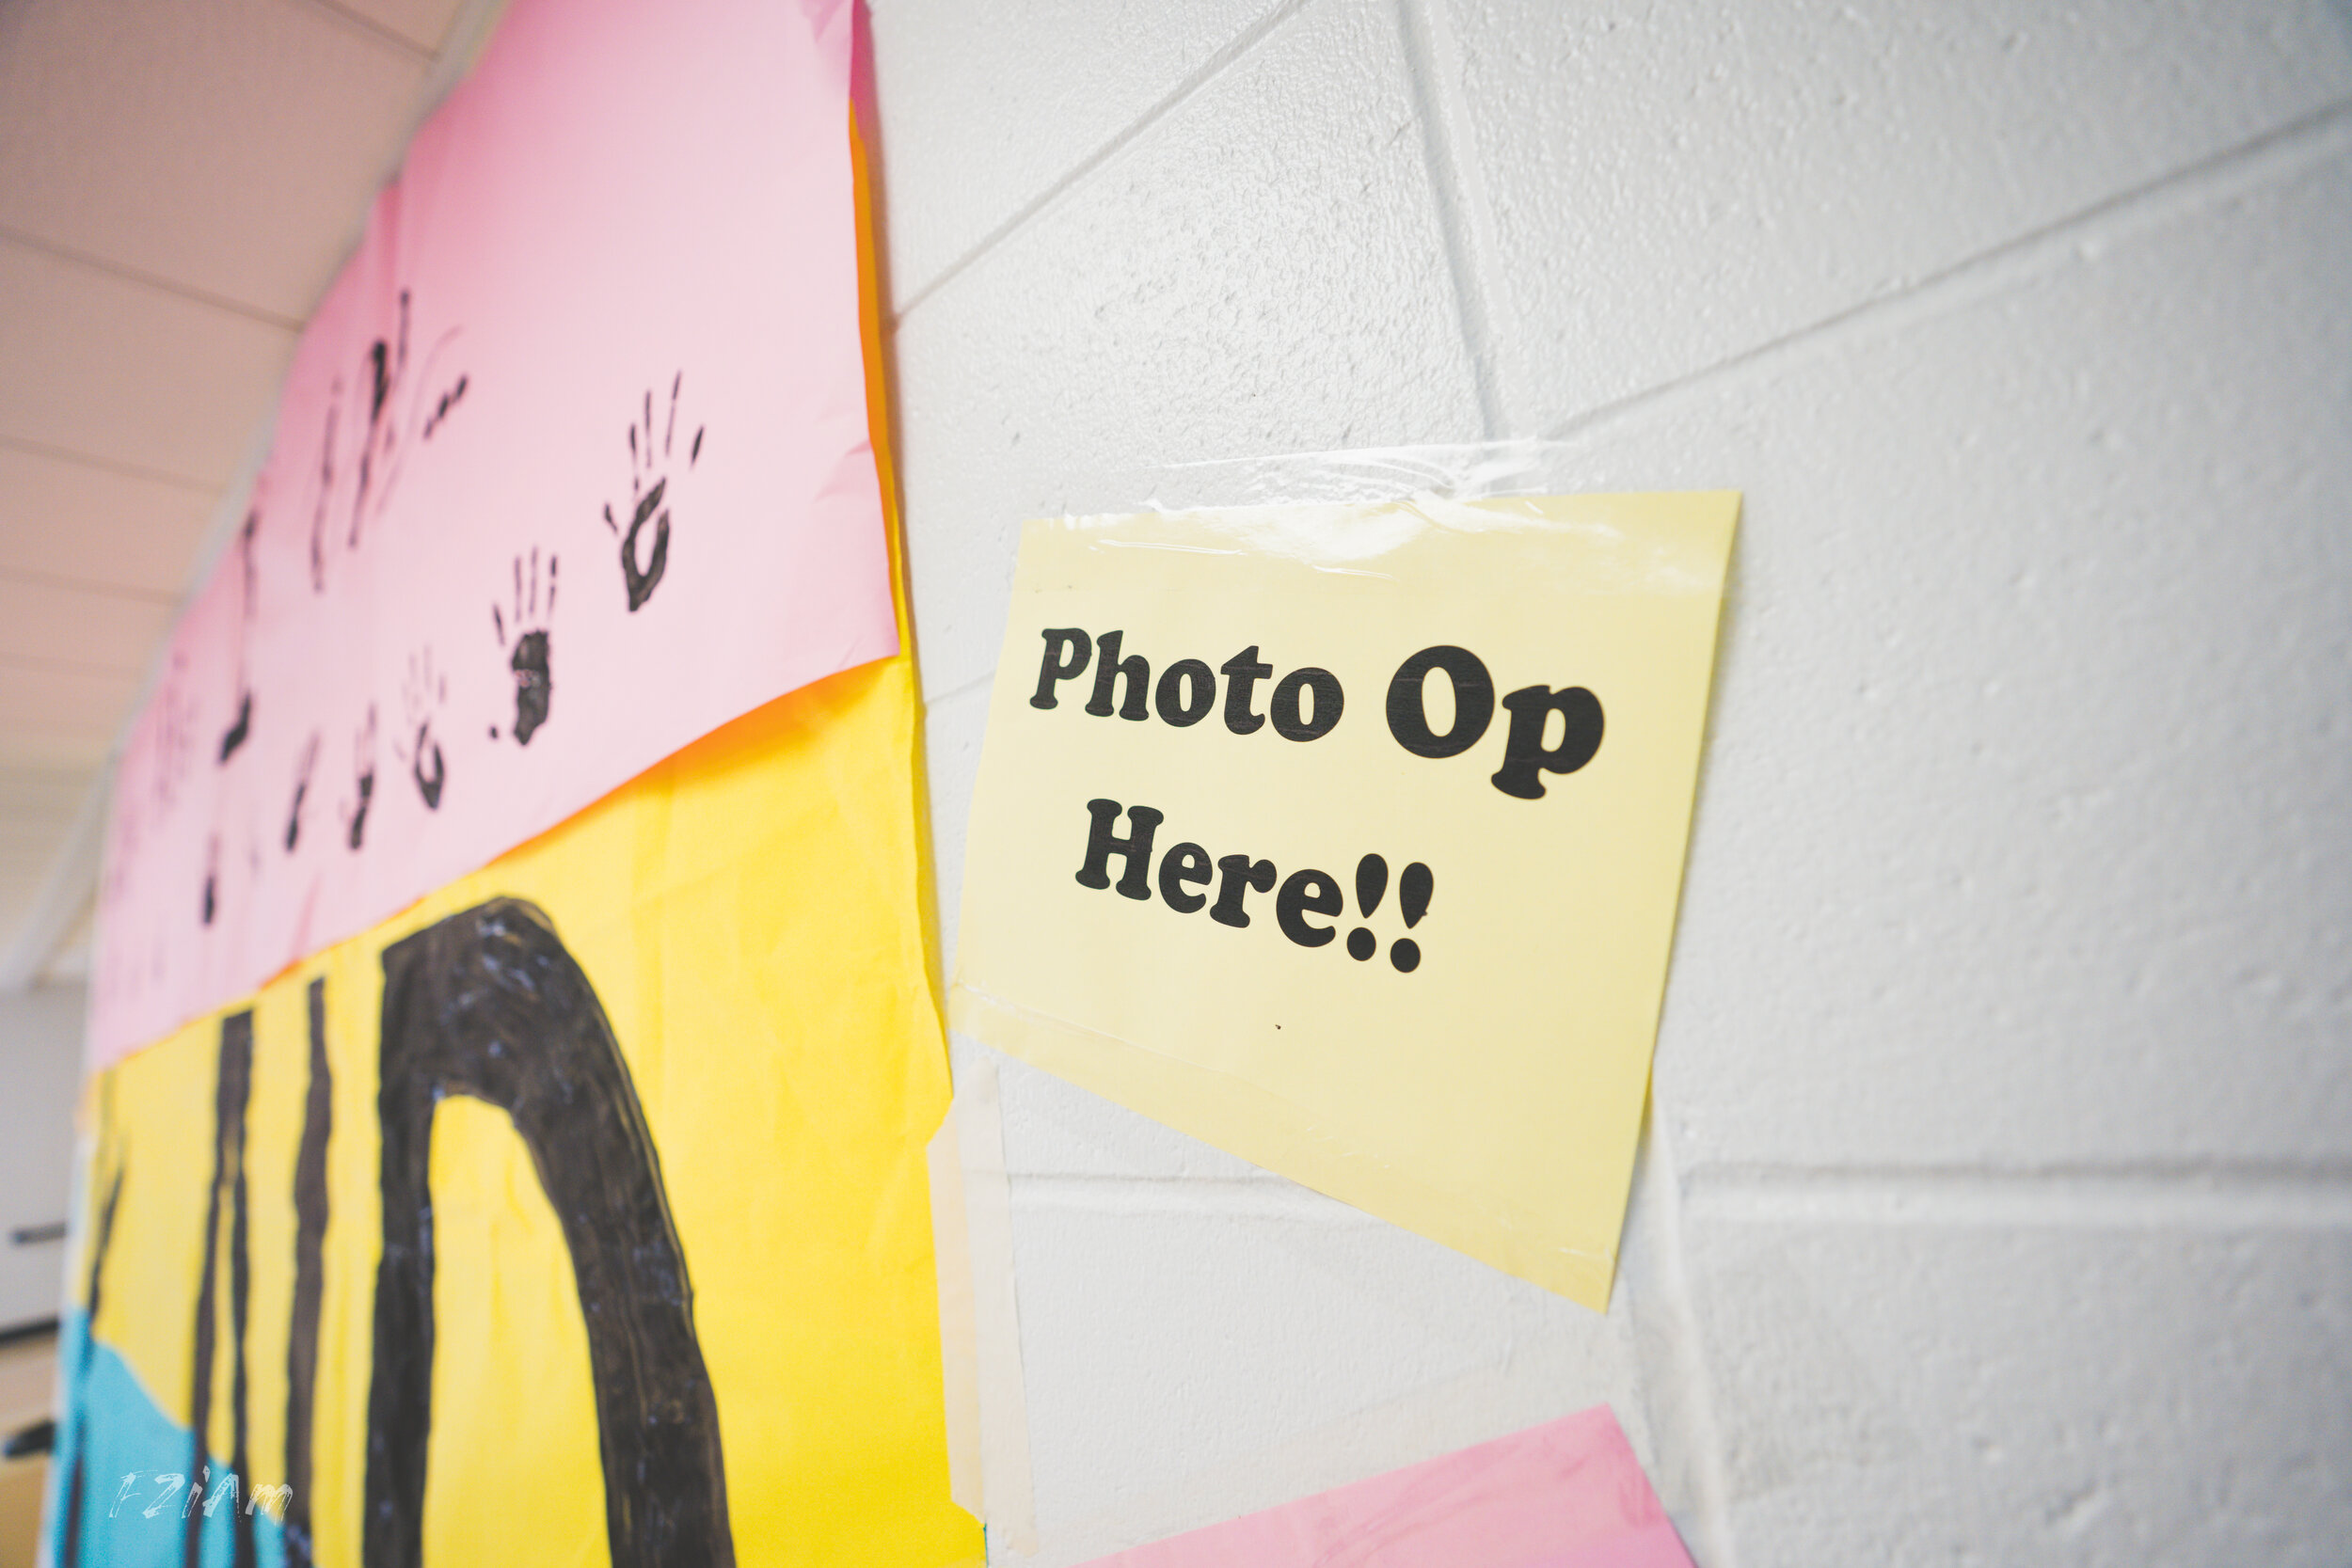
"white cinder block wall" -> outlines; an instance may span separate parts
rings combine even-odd
[[[925,684],[943,914],[952,955],[964,816],[1022,517],[1140,499],[1128,474],[1193,458],[1515,436],[1555,437],[1566,489],[1739,487],[1748,496],[1625,1275],[1598,1318],[1010,1063],[1003,1070],[1041,1563],[1063,1564],[1609,1401],[1707,1568],[1910,1563],[2337,1565],[2352,1560],[2352,15],[2312,0],[1863,0],[1780,5],[1622,0],[871,0],[898,440]]]

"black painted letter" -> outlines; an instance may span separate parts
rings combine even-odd
[[[1278,734],[1292,741],[1311,741],[1329,732],[1341,719],[1344,696],[1339,680],[1327,671],[1310,667],[1293,671],[1277,685],[1269,704],[1268,715]],[[1308,718],[1302,703],[1302,694],[1312,691],[1312,718]]]
[[[383,1248],[377,1274],[362,1526],[364,1568],[420,1568],[434,1364],[434,1216],[428,1177],[435,1109],[451,1094],[476,1098],[505,1110],[528,1151],[567,1243],[587,1336],[603,1468],[609,1556],[616,1568],[731,1568],[734,1560],[719,1420],[694,1323],[687,1263],[668,1206],[658,1153],[616,1039],[590,982],[538,909],[502,897],[452,916],[384,950],[379,1104]]]
[[[1334,939],[1333,927],[1311,926],[1305,918],[1306,913],[1337,914],[1344,911],[1343,897],[1338,882],[1321,870],[1306,869],[1293,873],[1282,884],[1276,902],[1277,922],[1285,936],[1296,944],[1311,948],[1327,944]]]
[[[1511,714],[1503,765],[1491,778],[1497,789],[1519,799],[1541,799],[1546,791],[1538,773],[1570,774],[1588,764],[1601,744],[1604,720],[1600,703],[1588,689],[1579,687],[1554,692],[1539,684],[1513,691],[1502,700]],[[1543,738],[1549,717],[1555,711],[1565,720],[1562,739],[1555,748],[1544,749]]]
[[[1041,709],[1052,709],[1057,705],[1054,689],[1059,681],[1073,678],[1085,670],[1091,652],[1091,641],[1086,631],[1076,628],[1053,628],[1041,631],[1045,646],[1037,688],[1029,705]],[[1066,664],[1061,658],[1065,651],[1071,655]]]
[[[1463,647],[1436,644],[1408,657],[1395,673],[1387,695],[1387,719],[1392,735],[1403,747],[1417,755],[1441,759],[1458,754],[1478,742],[1491,720],[1495,697],[1494,684],[1483,661]],[[1447,673],[1454,691],[1454,716],[1451,729],[1442,736],[1432,734],[1428,726],[1423,698],[1425,675],[1438,668]]]
[[[1170,665],[1161,676],[1155,693],[1155,708],[1162,721],[1175,727],[1188,727],[1204,718],[1216,703],[1216,675],[1202,660],[1186,658]]]
[[[1184,842],[1171,847],[1161,862],[1158,883],[1162,900],[1172,910],[1180,913],[1194,913],[1207,903],[1205,895],[1185,891],[1187,885],[1206,885],[1212,879],[1211,860],[1205,849],[1197,843]]]
[[[1245,853],[1220,857],[1216,863],[1222,878],[1216,905],[1210,911],[1212,920],[1235,927],[1247,927],[1251,921],[1243,905],[1248,890],[1265,892],[1274,889],[1278,869],[1270,860],[1252,861]]]
[[[1127,683],[1124,697],[1116,710],[1125,721],[1143,721],[1149,717],[1150,665],[1141,654],[1120,658],[1123,633],[1116,630],[1102,634],[1098,641],[1097,673],[1093,691],[1085,710],[1095,717],[1109,717],[1114,711],[1112,693],[1115,682],[1122,677]]]
[[[1153,833],[1165,816],[1153,808],[1137,805],[1127,813],[1131,825],[1130,836],[1122,840],[1114,836],[1113,830],[1122,810],[1119,802],[1098,798],[1087,802],[1091,818],[1086,862],[1075,877],[1080,885],[1098,890],[1111,886],[1106,868],[1109,856],[1117,853],[1125,859],[1125,869],[1116,890],[1122,895],[1135,900],[1150,899],[1150,862]]]
[[[1272,676],[1272,666],[1258,661],[1259,647],[1253,644],[1228,659],[1219,669],[1229,677],[1223,718],[1229,730],[1237,735],[1251,734],[1263,726],[1264,719],[1250,712],[1252,688],[1257,680]]]

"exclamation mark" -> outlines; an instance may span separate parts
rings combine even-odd
[[[1356,872],[1356,890],[1361,914],[1367,920],[1375,912],[1386,892],[1389,872],[1385,860],[1377,854],[1368,854],[1361,859]],[[1370,960],[1378,950],[1377,937],[1366,927],[1359,927],[1348,933],[1346,947],[1350,957],[1359,961]]]
[[[1434,889],[1434,874],[1426,864],[1416,862],[1408,864],[1399,878],[1400,905],[1408,929],[1417,925],[1426,912]],[[1411,973],[1421,962],[1421,949],[1411,938],[1400,938],[1391,948],[1391,961],[1399,973]]]

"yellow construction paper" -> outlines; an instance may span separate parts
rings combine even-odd
[[[540,837],[90,1079],[63,1427],[50,1509],[53,1549],[71,1562],[181,1562],[185,1492],[149,1508],[190,1465],[198,1318],[213,1195],[212,1355],[203,1433],[208,1502],[217,1499],[245,1414],[240,1498],[199,1513],[200,1560],[230,1560],[231,1520],[259,1489],[262,1562],[293,1558],[283,1530],[307,1519],[316,1563],[360,1564],[384,1209],[379,1065],[388,948],[504,899],[535,909],[593,990],[628,1074],[690,1287],[694,1335],[716,1407],[732,1561],[946,1568],[983,1560],[980,1526],[952,1503],[926,1145],[947,1108],[946,1059],[929,959],[917,687],[911,651],[803,687],[702,738]],[[505,1110],[458,1091],[430,1112],[434,1350],[419,1555],[438,1564],[610,1561],[599,1418],[576,1260],[532,1152]],[[309,1485],[289,1499],[290,1338],[297,1309],[297,1188],[307,1132],[326,1126]],[[899,648],[910,649],[889,453],[865,150],[850,121],[868,413],[897,594]],[[226,1039],[250,1022],[241,1146],[224,1161],[220,1089]],[[313,995],[326,1075],[312,1071]],[[64,1497],[82,1456],[79,1511]]]
[[[691,1281],[693,1322],[717,1403],[737,1562],[941,1565],[980,1560],[978,1526],[950,1502],[925,1147],[948,1102],[946,1064],[918,920],[911,768],[916,707],[911,663],[903,656],[837,675],[764,707],[670,759],[564,825],[94,1079],[93,1208],[119,1182],[93,1329],[167,1420],[184,1426],[191,1415],[192,1332],[215,1153],[215,1092],[225,1021],[251,1009],[254,1047],[244,1154],[251,1308],[245,1347],[249,1487],[282,1485],[296,1163],[310,1078],[308,992],[323,979],[333,1112],[310,1505],[320,1563],[359,1562],[374,1293],[382,1243],[377,1061],[387,946],[496,897],[526,900],[542,911],[595,989],[641,1102]],[[607,1560],[605,1497],[581,1304],[567,1246],[528,1151],[503,1111],[454,1095],[434,1112],[430,1174],[437,1268],[424,1558],[438,1563]],[[208,1449],[224,1460],[232,1449],[229,1224],[223,1212]],[[107,1529],[154,1531],[160,1521],[104,1516],[117,1479],[93,1477],[83,1552],[97,1560]],[[142,1469],[182,1469],[184,1451],[170,1448]]]
[[[971,819],[951,1021],[985,1040],[1186,1132],[1599,1309],[1610,1291],[1671,943],[1738,495],[1709,493],[1236,510],[1035,521],[1025,529]],[[1095,801],[1108,802],[1108,837],[1133,837],[1137,805],[1158,812],[1147,873],[1107,849],[1083,883],[1097,829]],[[1401,667],[1422,649],[1451,650],[1406,693],[1421,700],[1406,734],[1448,756],[1408,751],[1388,717]],[[1458,668],[1469,709],[1483,669],[1493,705],[1474,745],[1453,705]],[[1240,927],[1213,918],[1233,890],[1216,861],[1233,855],[1267,886],[1239,888]],[[1385,864],[1382,895],[1367,915],[1358,867],[1375,853]],[[1405,906],[1414,864],[1428,869],[1426,912],[1407,928]],[[1229,726],[1235,662],[1259,675]],[[1277,919],[1284,885],[1293,886],[1295,941]],[[1107,633],[1120,668],[1099,689]]]

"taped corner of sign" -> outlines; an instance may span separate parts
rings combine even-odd
[[[988,1528],[992,1539],[1025,1556],[1038,1549],[1011,1243],[1009,1184],[1004,1163],[998,1080],[993,1061],[975,1053],[959,1073],[953,1101],[927,1149],[932,1208],[942,1338],[951,1499]]]

